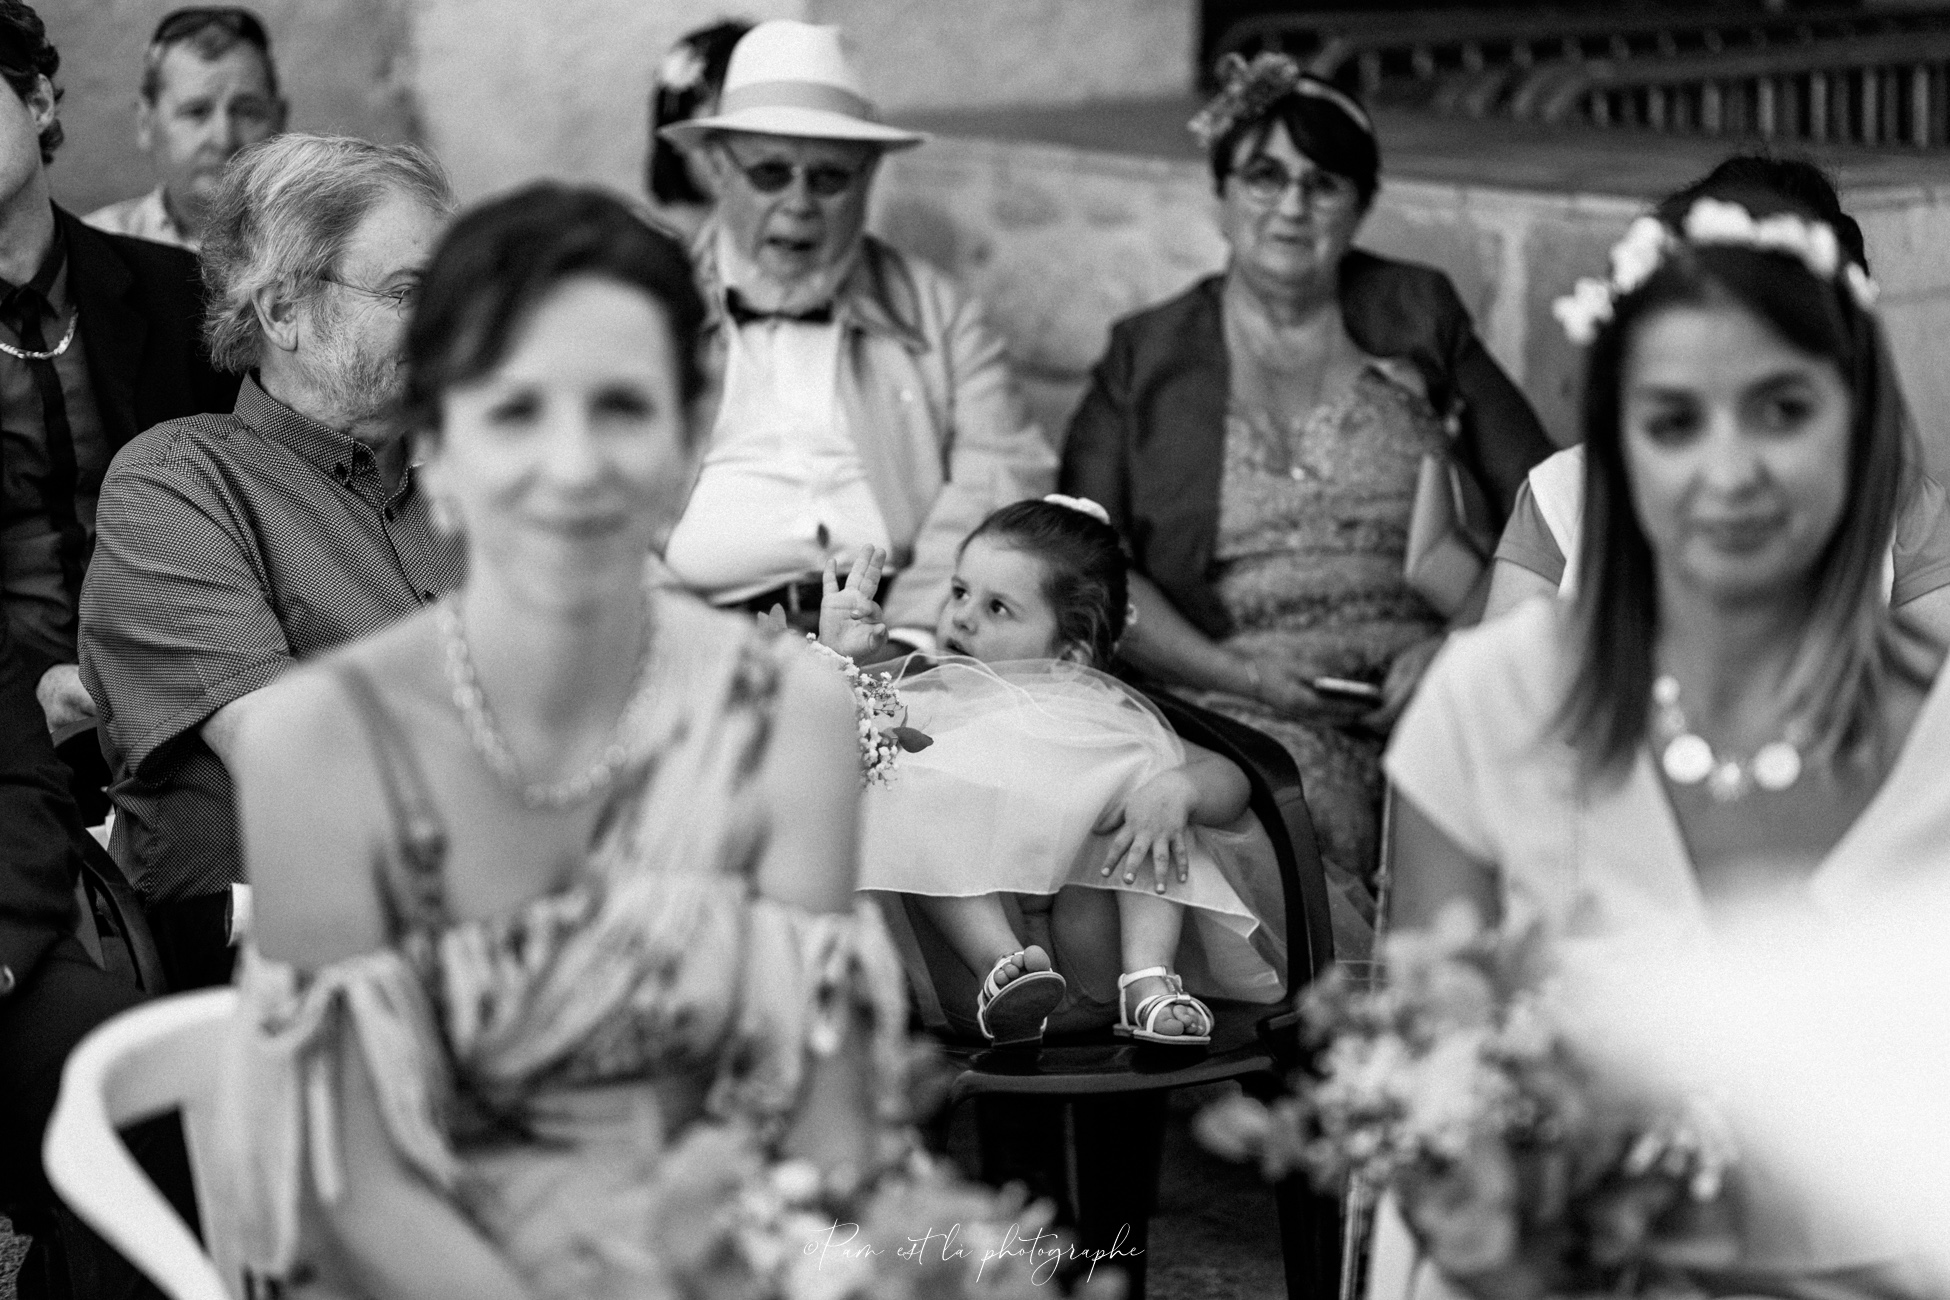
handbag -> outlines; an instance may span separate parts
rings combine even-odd
[[[1498,534],[1487,493],[1454,454],[1461,427],[1461,401],[1456,399],[1445,422],[1449,444],[1442,450],[1425,453],[1419,466],[1415,496],[1411,507],[1404,568],[1406,584],[1444,617],[1453,619],[1467,607],[1494,554]]]

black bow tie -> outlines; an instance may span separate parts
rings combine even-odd
[[[777,321],[806,324],[829,324],[834,319],[831,301],[798,311],[765,311],[752,307],[736,289],[727,289],[725,302],[726,312],[737,327],[757,322]]]

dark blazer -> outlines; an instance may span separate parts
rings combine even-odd
[[[1135,563],[1195,626],[1215,639],[1230,631],[1230,619],[1209,581],[1217,537],[1229,375],[1221,313],[1222,275],[1203,280],[1178,297],[1117,322],[1066,439],[1060,490],[1100,502],[1129,542]],[[1555,450],[1525,398],[1486,351],[1450,281],[1438,271],[1352,249],[1341,263],[1339,295],[1345,327],[1355,343],[1372,356],[1409,359],[1422,375],[1436,411],[1457,416],[1456,456],[1488,492],[1502,524],[1528,469]]]
[[[197,257],[185,250],[137,238],[97,231],[57,206],[55,215],[67,242],[69,291],[80,313],[79,332],[100,417],[111,448],[118,450],[140,432],[173,418],[209,412],[231,411],[241,377],[219,373],[209,365],[201,336],[203,310],[202,287]]]
[[[34,688],[37,678],[11,644],[4,620],[0,620],[0,964],[10,968],[16,986],[25,982],[49,947],[74,931],[77,921],[74,887],[79,867],[77,837],[86,835],[68,791],[69,770],[55,757]]]
[[[57,205],[54,212],[68,250],[68,293],[80,315],[78,331],[99,416],[112,455],[142,431],[166,421],[192,414],[232,410],[241,377],[219,373],[210,366],[201,336],[203,302],[199,263],[188,250],[93,229]],[[41,653],[18,645],[14,652],[37,677],[53,664]]]

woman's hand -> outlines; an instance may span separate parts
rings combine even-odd
[[[829,558],[822,579],[823,590],[820,612],[818,639],[823,645],[858,662],[879,651],[888,639],[881,608],[874,600],[888,553],[870,545],[854,559],[844,589],[839,586],[837,558]]]
[[[1095,829],[1099,833],[1115,832],[1101,874],[1107,877],[1118,871],[1124,883],[1132,884],[1148,857],[1152,867],[1156,893],[1165,894],[1174,866],[1181,885],[1189,879],[1189,854],[1184,835],[1198,800],[1198,787],[1182,767],[1159,774],[1130,794],[1119,807],[1108,812]]]
[[[1446,634],[1438,634],[1408,647],[1396,655],[1390,666],[1383,684],[1382,703],[1362,719],[1364,726],[1377,732],[1385,733],[1390,730],[1413,696],[1423,676],[1446,640]]]
[[[1238,652],[1243,689],[1239,692],[1284,716],[1352,714],[1346,701],[1323,696],[1311,683],[1320,670],[1304,658],[1278,647],[1263,647],[1256,650]]]

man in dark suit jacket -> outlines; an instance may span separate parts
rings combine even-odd
[[[81,579],[92,547],[95,500],[110,459],[121,446],[148,427],[181,416],[231,408],[239,380],[213,371],[201,353],[201,286],[195,259],[182,250],[93,230],[52,204],[46,171],[62,138],[53,79],[60,62],[35,11],[18,0],[0,0],[0,74],[11,94],[0,93],[0,579],[0,596],[18,653],[31,674],[50,729],[60,736],[89,729],[95,711],[77,670],[76,623]],[[84,736],[65,755],[92,757],[92,739]],[[99,783],[83,781],[79,793],[98,798]]]
[[[17,1280],[20,1298],[61,1295],[126,1296],[155,1294],[127,1264],[61,1207],[46,1183],[39,1152],[67,1055],[87,1031],[141,999],[138,989],[95,966],[76,937],[76,882],[81,855],[91,847],[66,788],[68,774],[52,750],[28,669],[0,624],[0,1210],[34,1242]],[[177,1121],[168,1119],[129,1131],[130,1145],[149,1173],[182,1210],[193,1206],[187,1160]]]

